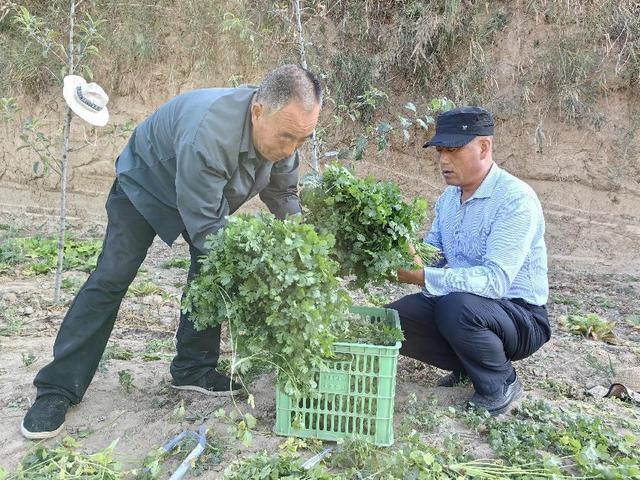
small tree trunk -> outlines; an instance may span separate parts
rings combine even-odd
[[[60,299],[60,289],[62,277],[64,258],[64,243],[66,224],[66,186],[68,161],[69,141],[70,128],[72,117],[72,112],[68,105],[65,109],[65,117],[63,131],[63,147],[60,186],[60,205],[59,224],[58,247],[58,261],[55,280],[54,297],[54,302],[58,303]]]
[[[54,303],[60,302],[60,291],[64,260],[64,250],[66,211],[66,188],[69,146],[70,127],[73,116],[70,108],[66,105],[64,118],[63,137],[60,188],[60,206],[59,223],[58,246],[58,260],[56,272],[54,291]],[[69,37],[67,55],[67,66],[68,74],[74,74],[74,33],[76,5],[75,0],[71,0],[69,14]]]
[[[296,25],[297,26],[299,43],[300,59],[301,64],[306,70],[307,66],[305,48],[305,43],[303,29],[301,19],[301,9],[300,0],[296,0],[295,3]],[[318,159],[319,155],[318,148],[318,144],[316,136],[316,131],[314,130],[312,134],[311,143],[312,141],[312,168],[317,175],[319,172],[319,168]]]

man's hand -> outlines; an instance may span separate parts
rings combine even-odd
[[[408,249],[409,253],[413,256],[414,262],[415,262],[417,266],[424,267],[423,262],[421,258],[416,252],[415,248],[410,242],[408,245]]]
[[[417,270],[407,270],[399,269],[397,273],[397,279],[399,283],[415,284],[424,287],[424,270],[421,268]]]
[[[424,272],[423,268],[420,268],[416,270],[410,270],[398,269],[397,276],[398,282],[402,283],[415,284],[420,286],[424,286]],[[423,264],[422,260],[416,253],[415,247],[410,243],[408,245],[408,251],[413,257],[415,263],[417,267],[423,267]]]

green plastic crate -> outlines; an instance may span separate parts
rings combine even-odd
[[[398,353],[402,343],[398,342],[393,346],[379,346],[339,342],[334,344],[335,353],[351,356],[349,360],[327,361],[328,371],[316,372],[317,394],[299,398],[292,398],[276,387],[276,424],[274,430],[276,434],[334,441],[355,435],[363,437],[380,446],[393,445],[393,417]],[[352,307],[350,312],[366,317],[372,322],[381,321],[399,328],[400,324],[397,310],[368,307]]]

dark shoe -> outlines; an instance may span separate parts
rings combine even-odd
[[[64,396],[57,394],[50,394],[37,398],[23,419],[21,426],[21,434],[28,439],[44,439],[56,436],[62,429],[64,425],[66,413],[70,405],[70,401]]]
[[[509,384],[505,384],[502,390],[496,394],[491,396],[486,396],[475,393],[470,400],[470,404],[479,409],[487,410],[491,416],[495,416],[505,412],[508,408],[511,402],[519,398],[523,392],[523,388],[522,384],[517,377]]]
[[[243,388],[240,384],[232,380],[228,377],[214,370],[193,382],[184,383],[173,380],[171,387],[175,389],[194,391],[208,395],[217,397],[232,396],[241,392]]]
[[[454,387],[459,385],[468,383],[470,379],[467,374],[463,371],[453,371],[438,380],[437,386],[444,387]]]

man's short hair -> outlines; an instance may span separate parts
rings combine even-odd
[[[273,112],[278,111],[290,102],[295,100],[301,104],[305,110],[310,110],[317,104],[322,104],[322,87],[320,81],[317,76],[308,70],[299,66],[292,64],[285,64],[273,70],[267,74],[257,91],[255,102],[260,103]]]

